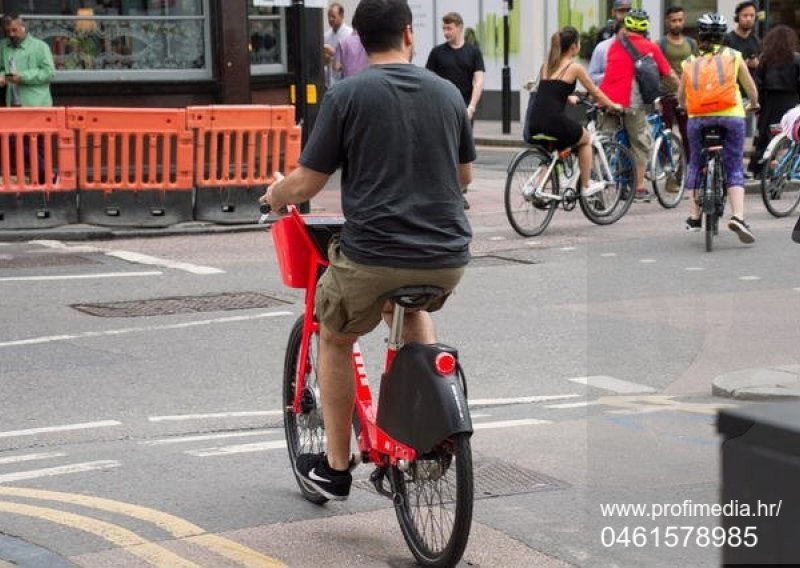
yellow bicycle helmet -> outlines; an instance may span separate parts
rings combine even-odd
[[[641,33],[647,32],[650,24],[648,14],[645,10],[639,9],[633,9],[624,17],[624,27],[628,30]]]

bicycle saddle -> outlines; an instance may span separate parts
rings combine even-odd
[[[406,308],[423,308],[432,302],[445,294],[444,289],[434,286],[422,285],[420,286],[408,286],[395,289],[385,294],[383,298]]]

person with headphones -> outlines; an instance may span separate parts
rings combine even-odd
[[[723,37],[723,45],[734,49],[740,52],[751,75],[755,77],[756,70],[759,64],[759,57],[761,49],[760,41],[755,32],[755,26],[757,19],[757,3],[752,0],[745,0],[736,5],[734,20],[737,26]],[[755,133],[755,121],[752,115],[745,118],[746,136],[751,138]],[[750,160],[747,172],[748,179],[754,177],[757,166],[758,157]],[[741,90],[742,97],[746,97],[745,91]],[[755,144],[759,144],[756,139]]]
[[[745,107],[738,86],[744,89],[749,99],[748,110],[757,110],[758,89],[739,51],[721,45],[727,26],[725,18],[717,13],[705,13],[697,21],[697,39],[699,56],[692,56],[683,63],[683,71],[678,92],[679,103],[689,114],[687,129],[691,148],[686,186],[689,197],[689,216],[685,222],[685,230],[692,232],[700,231],[702,227],[701,210],[694,193],[702,186],[703,171],[702,130],[706,127],[720,127],[724,130],[723,153],[726,187],[732,211],[727,227],[737,235],[742,243],[754,243],[755,238],[744,218],[745,195],[744,187],[743,157],[745,133]]]
[[[622,42],[627,39],[642,57],[649,56],[655,60],[661,76],[673,85],[678,85],[678,78],[656,43],[647,39],[646,35],[650,25],[648,12],[634,8],[623,18],[623,28],[610,45],[606,58],[606,69],[599,87],[611,101],[624,107],[623,123],[629,137],[637,174],[636,185],[636,201],[648,201],[651,197],[645,186],[645,173],[652,143],[647,119],[648,107],[645,103],[635,76],[634,59]],[[600,129],[616,129],[617,118],[605,115]]]

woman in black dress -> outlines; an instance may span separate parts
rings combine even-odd
[[[762,52],[759,59],[759,65],[756,71],[756,79],[759,91],[761,111],[758,120],[758,135],[755,147],[755,153],[751,161],[751,168],[756,176],[760,174],[760,160],[770,140],[770,125],[780,123],[783,114],[800,102],[800,54],[796,53],[798,42],[797,34],[790,26],[778,25],[768,32],[762,42]]]
[[[581,176],[581,193],[586,196],[592,195],[602,190],[605,184],[590,181],[592,154],[591,140],[588,131],[579,124],[568,118],[565,111],[567,100],[574,104],[576,100],[572,96],[578,81],[582,84],[586,91],[602,105],[618,112],[622,111],[621,105],[614,103],[601,91],[593,83],[584,67],[579,64],[573,64],[574,59],[580,50],[580,40],[578,32],[574,27],[567,26],[552,36],[547,62],[541,69],[536,98],[534,103],[531,129],[534,134],[544,134],[557,139],[556,146],[559,150],[576,146]]]

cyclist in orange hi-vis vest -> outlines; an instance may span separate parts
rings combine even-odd
[[[687,181],[687,190],[689,194],[689,216],[685,224],[686,231],[699,231],[701,227],[701,212],[694,194],[702,185],[702,128],[712,126],[722,127],[725,133],[723,158],[726,177],[725,183],[733,214],[728,223],[728,228],[735,232],[743,243],[753,243],[754,237],[744,219],[744,177],[743,158],[746,110],[757,110],[758,95],[756,86],[743,60],[740,52],[721,45],[727,28],[725,18],[719,14],[705,13],[697,21],[699,55],[688,58],[684,63],[678,95],[680,106],[686,108],[689,116],[687,128],[690,148],[690,158]],[[740,84],[751,102],[745,110],[739,88]]]

